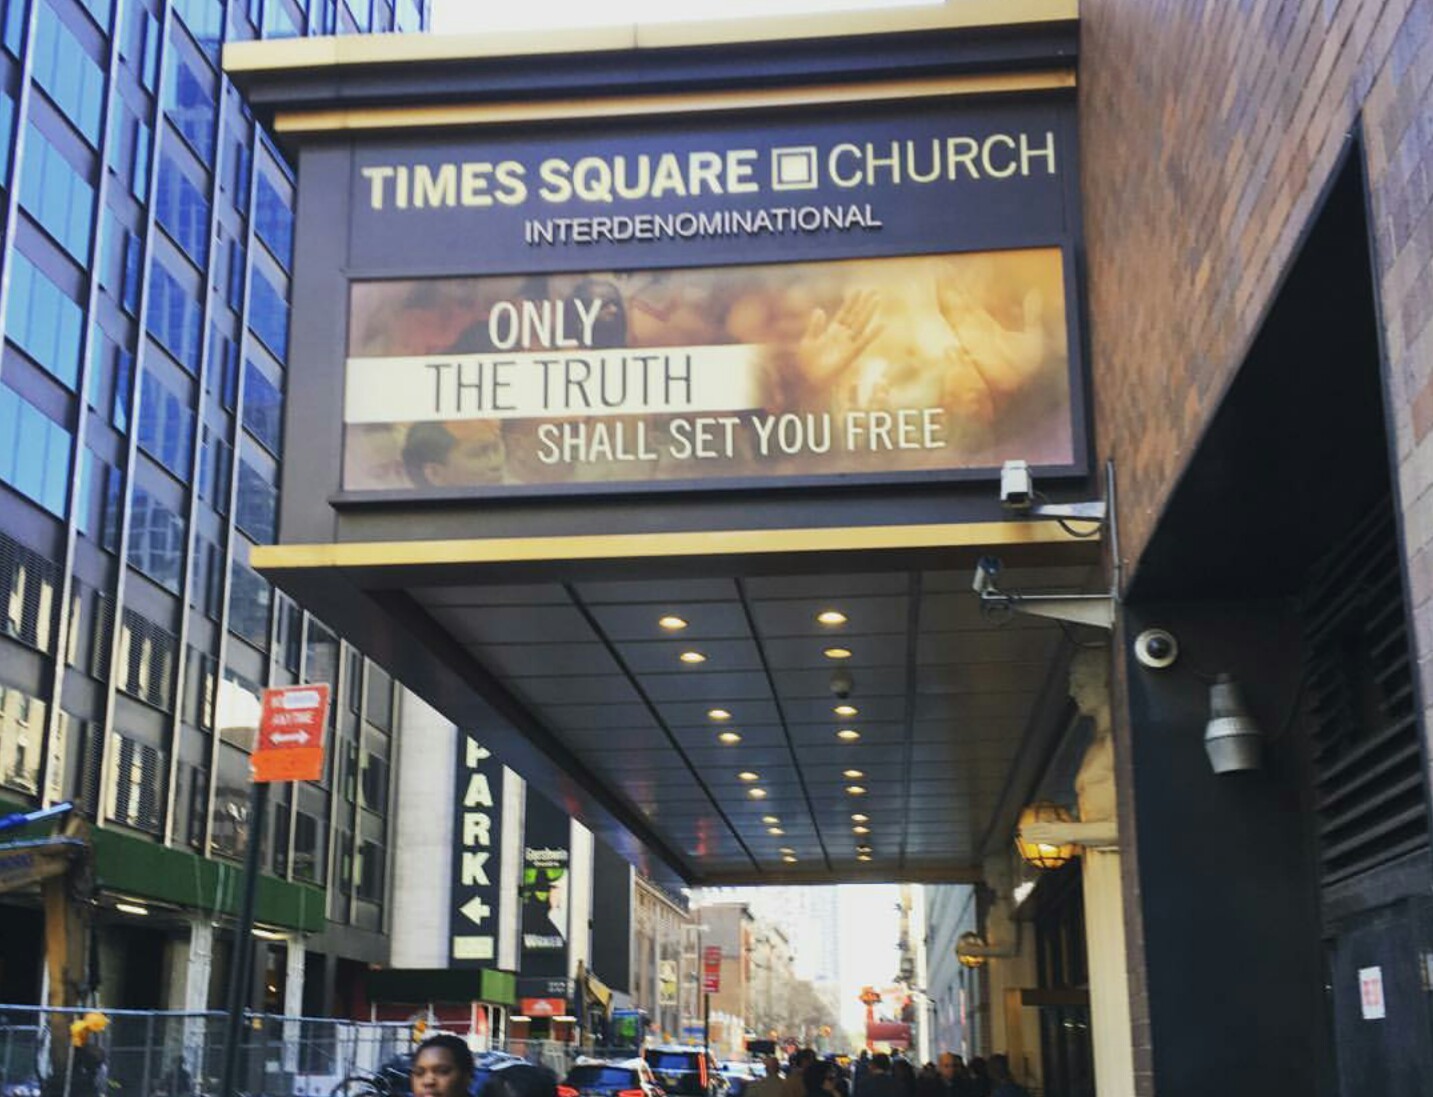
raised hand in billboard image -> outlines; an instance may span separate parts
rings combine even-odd
[[[1075,463],[1063,261],[1058,248],[761,266],[354,284],[345,395],[345,487],[350,490],[458,489],[935,472],[996,468],[1010,456],[1054,467]]]

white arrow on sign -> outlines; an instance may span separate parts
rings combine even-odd
[[[290,743],[306,744],[309,740],[309,734],[304,731],[296,731],[288,733],[276,732],[270,734],[269,739],[271,743],[280,745]]]
[[[486,905],[480,896],[475,896],[459,908],[460,912],[475,924],[481,926],[486,919],[492,912],[492,908]]]

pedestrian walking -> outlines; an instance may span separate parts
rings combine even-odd
[[[974,1081],[961,1056],[947,1051],[939,1056],[938,1064],[939,1078],[942,1084],[945,1097],[974,1097],[975,1091]]]
[[[992,1089],[992,1084],[987,1067],[986,1060],[978,1056],[973,1056],[969,1062],[970,1088],[971,1097],[991,1097]]]
[[[782,1077],[779,1060],[773,1055],[768,1055],[763,1060],[765,1075],[758,1079],[747,1084],[743,1090],[743,1097],[784,1097],[785,1091],[784,1081]]]
[[[891,1059],[886,1053],[877,1053],[871,1056],[865,1077],[857,1085],[854,1097],[908,1097],[902,1091],[896,1080],[891,1073]]]
[[[993,1085],[992,1097],[1030,1097],[1029,1091],[1015,1081],[1009,1067],[1008,1057],[1003,1054],[996,1054],[991,1056],[989,1063],[989,1075]]]
[[[804,1072],[815,1060],[816,1056],[814,1050],[810,1048],[801,1048],[792,1055],[783,1088],[784,1097],[805,1097],[806,1091]]]
[[[915,1070],[911,1062],[903,1057],[899,1057],[892,1060],[892,1076],[896,1083],[901,1097],[914,1097],[915,1093],[916,1077]]]
[[[410,1086],[414,1097],[467,1097],[475,1072],[475,1060],[465,1041],[453,1034],[441,1033],[429,1037],[420,1044],[415,1054],[410,1077]]]

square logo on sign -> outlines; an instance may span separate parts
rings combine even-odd
[[[777,191],[790,190],[807,190],[816,189],[818,185],[817,162],[817,149],[813,146],[772,148],[772,188]]]

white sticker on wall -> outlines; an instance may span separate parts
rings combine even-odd
[[[1358,973],[1362,1016],[1364,1020],[1384,1019],[1386,1015],[1382,971],[1380,966],[1359,969]]]

